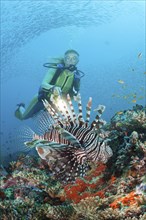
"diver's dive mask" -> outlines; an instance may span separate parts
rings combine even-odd
[[[73,53],[69,54],[68,54],[64,56],[64,62],[66,67],[70,67],[68,66],[73,65],[75,66],[79,61],[79,58],[77,54],[71,54]]]

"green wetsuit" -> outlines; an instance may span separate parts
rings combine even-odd
[[[78,93],[80,86],[80,80],[75,80],[74,73],[66,69],[64,70],[59,70],[53,69],[52,71],[48,71],[42,82],[40,91],[39,93],[40,95],[37,94],[32,100],[27,108],[24,112],[25,113],[21,113],[20,108],[19,108],[15,111],[15,115],[18,119],[23,120],[30,118],[41,110],[44,109],[44,106],[42,102],[42,99],[46,99],[49,101],[50,101],[50,97],[52,93],[52,88],[55,86],[60,87],[62,92],[62,96],[66,96],[69,93],[72,98],[74,94],[74,88]]]

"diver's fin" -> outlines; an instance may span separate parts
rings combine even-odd
[[[21,105],[24,109],[25,108],[25,104],[24,103],[20,103],[15,106],[21,107]]]
[[[19,119],[19,120],[23,120],[23,115],[25,111],[25,110],[24,106],[17,104],[18,107],[17,108],[15,111],[15,117]]]

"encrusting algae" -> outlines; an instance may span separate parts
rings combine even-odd
[[[12,161],[7,168],[1,169],[0,176],[0,211],[2,220],[8,220],[13,219],[18,220],[22,219],[27,220],[85,220],[146,220],[146,137],[145,118],[141,117],[141,112],[145,109],[141,107],[140,113],[137,109],[132,110],[131,118],[127,120],[127,111],[125,111],[125,117],[121,114],[115,114],[110,123],[103,126],[102,129],[102,134],[105,134],[110,140],[108,144],[114,154],[109,159],[107,163],[103,163],[103,161],[89,161],[88,166],[91,168],[87,170],[85,175],[78,176],[72,181],[63,182],[57,179],[47,161],[37,156],[33,156],[26,154],[19,155],[17,161]],[[136,116],[139,112],[140,116]],[[120,126],[116,124],[120,122]]]

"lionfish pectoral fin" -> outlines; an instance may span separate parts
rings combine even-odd
[[[56,142],[53,142],[45,144],[45,147],[50,147],[58,149],[57,148],[67,147],[69,145],[65,144],[61,144]]]
[[[49,143],[48,140],[38,139],[34,139],[31,141],[27,141],[23,143],[28,147],[32,148],[37,146],[38,145],[42,145],[43,147],[44,144],[47,145],[51,144],[53,142]]]
[[[23,143],[26,145],[26,146],[32,148],[30,147],[35,147],[36,143],[37,145],[38,140],[33,140],[31,141],[27,141]]]
[[[42,101],[44,105],[44,106],[47,110],[48,105],[49,107],[49,103],[46,99],[42,99]]]
[[[69,141],[72,145],[76,146],[80,146],[81,148],[81,145],[78,139],[72,134],[66,130],[62,128],[60,128],[59,131],[63,138]]]
[[[38,144],[38,143],[44,145],[42,144],[47,144],[48,142],[48,140],[39,140],[35,143]]]

